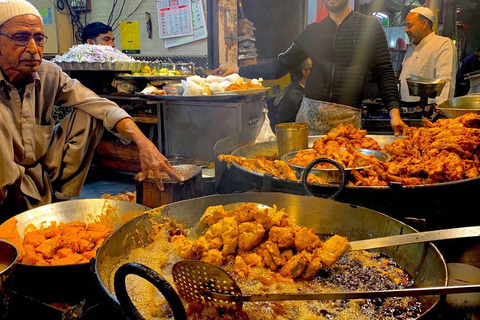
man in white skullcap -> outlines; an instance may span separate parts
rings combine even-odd
[[[132,140],[138,146],[143,178],[147,178],[149,171],[153,172],[158,186],[162,190],[161,171],[166,172],[169,176],[178,180],[183,180],[157,148],[139,129],[128,114],[111,101],[99,97],[76,80],[72,79],[53,63],[43,60],[43,50],[47,37],[44,32],[40,14],[32,4],[23,0],[0,0],[0,149],[0,221],[22,211],[56,201],[64,200],[79,195],[89,169],[95,148],[100,139],[105,128],[126,141]],[[74,111],[70,114],[55,128],[52,116],[53,106],[73,107]]]
[[[451,39],[437,35],[433,30],[434,14],[430,9],[423,7],[418,7],[410,11],[405,21],[405,30],[412,44],[408,49],[403,62],[402,70],[400,76],[400,86],[401,100],[405,102],[415,102],[421,99],[415,96],[410,96],[406,79],[413,76],[435,79],[442,79],[447,82],[440,95],[435,99],[430,99],[428,103],[433,103],[438,104],[446,100],[453,98],[455,90],[455,79],[457,67],[457,53],[454,45]]]

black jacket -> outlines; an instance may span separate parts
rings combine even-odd
[[[276,117],[276,123],[295,122],[296,116],[300,107],[304,94],[304,88],[298,82],[294,81],[289,83],[274,101],[273,104],[274,113]]]
[[[305,86],[305,96],[310,99],[338,103],[360,108],[363,100],[366,80],[370,71],[378,84],[383,102],[389,110],[393,108],[398,108],[400,104],[400,98],[397,83],[393,70],[385,34],[377,19],[355,12],[351,12],[338,27],[329,16],[321,22],[309,24],[287,51],[279,55],[274,62],[244,67],[240,68],[239,74],[246,77],[274,79],[279,78],[286,74],[292,66],[298,65],[309,56],[313,61],[313,65]]]

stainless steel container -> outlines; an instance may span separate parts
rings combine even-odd
[[[178,201],[199,197],[203,196],[203,188],[202,171],[201,167],[194,165],[184,165],[186,164],[173,166],[177,172],[178,172],[185,178],[185,182],[180,182],[167,176],[163,179],[164,191],[159,190],[154,179],[152,178],[148,178],[142,182],[136,182],[137,199],[137,203],[139,203],[153,208]]]
[[[275,126],[276,132],[276,136],[278,151],[278,157],[279,159],[284,155],[293,151],[303,150],[308,148],[308,123],[280,123]]]

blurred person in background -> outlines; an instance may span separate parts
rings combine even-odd
[[[308,58],[290,72],[290,76],[291,80],[274,100],[272,113],[269,116],[273,129],[277,123],[295,122],[296,117],[304,95],[304,90],[306,81],[312,67],[312,60]]]
[[[82,30],[82,39],[83,43],[87,44],[106,45],[110,46],[115,47],[115,39],[113,35],[111,27],[101,22],[96,22],[86,25]]]
[[[470,79],[465,79],[465,75],[472,72],[480,70],[480,46],[475,52],[465,57],[463,61],[460,66],[456,76],[456,81],[455,96],[461,96],[465,95],[469,92],[470,88]]]

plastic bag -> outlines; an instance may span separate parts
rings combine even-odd
[[[268,109],[264,107],[263,111],[264,115],[264,121],[261,129],[255,141],[255,143],[265,142],[269,141],[273,141],[276,140],[276,137],[272,130],[270,125],[270,121],[268,117]]]

